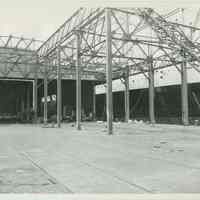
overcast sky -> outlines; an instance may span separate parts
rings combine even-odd
[[[9,35],[11,34],[17,36],[21,36],[29,38],[33,38],[41,40],[45,40],[63,23],[81,6],[88,6],[92,7],[103,6],[110,6],[111,1],[105,0],[99,1],[101,0],[86,0],[88,1],[80,0],[0,0],[0,35]],[[117,2],[117,0],[111,2],[115,2],[115,6],[122,6],[126,7],[128,4],[121,1]],[[142,7],[142,1],[138,1]],[[169,2],[166,0],[167,5],[169,6]],[[133,1],[137,3],[137,0]],[[152,5],[152,3],[148,5]]]
[[[11,34],[21,36],[43,40],[47,39],[47,37],[51,34],[74,12],[80,6],[76,3],[70,4],[70,0],[4,0],[0,0],[0,35],[7,35]],[[76,0],[71,1],[76,2]]]

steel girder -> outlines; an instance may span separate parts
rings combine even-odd
[[[37,56],[36,51],[38,48],[42,43],[42,41],[40,41],[33,39],[29,39],[21,37],[16,37],[11,35],[9,36],[0,36],[0,77],[3,78],[17,78],[28,79],[33,77],[36,72],[37,64],[36,66],[37,60]]]
[[[34,79],[37,73],[37,78],[42,79],[44,78],[44,64],[39,62],[37,50],[43,42],[38,40],[12,36],[0,36],[0,77],[5,79],[9,78],[28,79]],[[67,70],[67,66],[62,66],[63,70],[62,77],[64,79],[75,79],[75,68],[73,67]],[[55,67],[50,65],[49,63],[44,63],[48,65],[48,79],[54,78],[56,76],[56,72]],[[84,73],[82,78],[88,80],[96,80],[93,76],[97,74],[93,72]]]
[[[180,22],[171,18],[180,18],[181,9],[170,10],[167,14],[158,14],[154,9],[139,9],[135,8],[131,9],[125,9],[111,8],[112,49],[113,79],[123,77],[127,65],[129,67],[130,75],[148,72],[147,62],[150,56],[152,58],[154,65],[154,69],[161,69],[165,67],[174,66],[179,70],[180,66],[179,65],[183,58],[181,53],[184,49],[187,55],[187,62],[198,71],[199,59],[199,37],[200,29]],[[38,53],[41,59],[41,62],[45,62],[43,58],[48,58],[56,70],[56,50],[60,45],[61,49],[61,63],[65,71],[71,70],[76,62],[76,55],[75,34],[78,30],[81,36],[80,41],[81,67],[82,73],[89,73],[100,74],[99,78],[104,81],[105,79],[105,60],[106,56],[105,45],[106,38],[105,29],[105,13],[103,8],[88,10],[84,8],[81,8],[68,20],[38,49]],[[190,34],[195,31],[196,37],[190,38]],[[81,18],[82,13],[88,13],[83,17]]]
[[[106,56],[105,45],[106,38],[105,29],[105,8],[100,8],[92,9],[80,8],[53,34],[49,38],[46,42],[42,43],[33,39],[31,40],[10,36],[6,37],[0,36],[0,72],[3,77],[7,77],[12,76],[17,73],[22,78],[29,78],[33,77],[33,73],[37,71],[39,77],[43,78],[44,66],[47,66],[48,79],[55,79],[56,75],[57,63],[58,58],[56,53],[58,46],[61,50],[60,59],[62,78],[66,78],[75,79],[76,46],[75,41],[75,35],[78,30],[80,34],[81,73],[83,79],[96,80],[100,80],[105,81],[105,60]],[[153,9],[143,8],[111,8],[111,13],[112,53],[113,79],[123,77],[126,68],[129,67],[129,75],[142,73],[146,76],[149,69],[146,64],[150,56],[154,64],[154,69],[161,69],[165,67],[174,66],[179,70],[179,65],[184,57],[182,53],[186,54],[187,62],[199,72],[199,47],[200,29],[176,20],[180,18],[181,9],[170,10],[165,14],[161,14]],[[194,36],[191,39],[190,35]]]

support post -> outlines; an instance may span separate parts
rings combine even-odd
[[[80,75],[81,71],[80,68],[81,64],[80,51],[80,40],[81,40],[80,36],[80,32],[77,31],[76,34],[76,48],[77,46],[76,51],[76,124],[77,130],[81,130],[81,73]]]
[[[61,48],[60,50],[61,47],[59,45],[57,55],[58,62],[57,65],[57,125],[59,129],[61,127],[61,123],[62,107],[62,92],[61,77],[61,65],[60,56],[61,50],[60,52]]]
[[[148,58],[149,74],[149,113],[150,123],[153,124],[155,123],[155,116],[154,101],[155,92],[154,89],[154,75],[153,62],[152,57],[150,57]]]
[[[188,124],[189,126],[189,119],[188,102],[188,93],[187,76],[187,64],[185,60],[184,60],[181,65],[181,94],[182,110],[182,121],[183,125],[187,126]],[[185,53],[183,51],[184,55],[184,59],[185,57]]]
[[[38,101],[37,103],[38,97],[38,91],[37,87],[38,83],[37,85],[38,81],[36,76],[33,82],[33,104],[34,118],[34,122],[37,123],[37,113],[38,107],[37,109],[38,105]]]
[[[29,121],[30,119],[30,90],[29,83],[26,88],[26,120]]]
[[[106,81],[107,85],[106,90],[106,101],[107,119],[107,130],[109,135],[113,134],[113,107],[112,88],[112,42],[111,23],[111,10],[108,8],[106,8],[105,15],[106,13],[105,19],[106,17]]]
[[[95,84],[93,84],[93,120],[96,120],[96,95]]]
[[[45,67],[44,80],[44,125],[47,125],[48,116],[47,118],[48,110],[47,111],[48,108],[48,104],[47,100],[48,92],[48,84],[47,71],[47,67],[45,63]]]
[[[125,122],[129,122],[130,116],[130,107],[129,92],[129,68],[127,65],[127,67],[124,79],[125,81],[124,80],[125,88],[124,94],[125,100],[124,98],[125,104]]]

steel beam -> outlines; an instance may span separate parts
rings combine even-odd
[[[106,97],[107,123],[107,128],[108,134],[113,134],[113,107],[112,88],[112,42],[111,23],[111,10],[108,8],[107,7],[105,11],[106,25],[106,81],[107,85],[106,90]]]
[[[48,104],[47,100],[48,92],[48,84],[47,71],[47,67],[45,64],[44,82],[44,125],[47,125],[48,117],[47,118],[48,114]]]
[[[57,57],[58,61],[57,66],[57,125],[59,129],[61,127],[61,123],[62,109],[62,91],[61,76],[61,67],[60,56],[61,50],[60,52],[61,48],[60,50],[61,47],[58,47],[57,52]]]
[[[124,102],[125,100],[125,122],[128,122],[130,118],[130,107],[129,92],[129,69],[127,66],[127,70],[126,72],[124,80],[125,79],[124,83],[125,85],[124,98],[125,96]]]
[[[188,98],[188,93],[187,76],[187,65],[186,61],[183,61],[181,65],[181,94],[182,110],[182,121],[183,125],[189,125],[189,119]]]
[[[150,123],[153,124],[155,123],[155,116],[154,101],[155,92],[154,89],[154,76],[153,61],[150,56],[147,60],[149,68],[149,113]]]
[[[26,120],[29,121],[30,119],[30,89],[29,85],[27,85],[26,90]]]
[[[77,31],[76,34],[76,48],[77,46],[76,51],[76,124],[77,130],[81,130],[81,67],[80,69],[81,65],[80,48],[80,43],[81,39],[80,32]]]
[[[33,104],[34,118],[34,122],[37,123],[37,115],[38,105],[37,107],[38,103],[38,93],[37,86],[38,80],[36,76],[33,82]]]

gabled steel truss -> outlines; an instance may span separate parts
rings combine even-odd
[[[146,64],[151,58],[156,70],[171,66],[175,66],[180,72],[180,63],[185,59],[195,70],[199,72],[199,49],[200,45],[199,43],[200,29],[189,25],[172,20],[172,17],[176,18],[180,17],[181,9],[174,9],[165,14],[158,14],[155,10],[147,8],[139,9],[135,8],[131,9],[126,9],[110,8],[111,12],[112,51],[113,79],[117,79],[123,76],[126,66],[129,66],[129,75],[141,73],[147,76],[148,69]],[[41,63],[45,64],[45,59],[49,59],[52,67],[48,70],[50,74],[56,70],[57,56],[56,50],[60,45],[61,49],[61,59],[60,64],[62,67],[62,74],[69,72],[73,74],[73,70],[75,70],[76,54],[76,33],[80,32],[80,44],[81,66],[82,74],[94,75],[99,80],[105,81],[106,34],[105,15],[105,9],[103,8],[89,10],[82,7],[54,33],[37,51]],[[53,78],[54,76],[48,75]],[[191,33],[193,36],[191,39]]]
[[[96,80],[106,83],[107,97],[107,109],[108,131],[112,134],[112,80],[117,79],[123,79],[127,81],[129,76],[142,73],[149,80],[149,91],[150,119],[152,123],[155,121],[153,113],[154,109],[153,98],[154,100],[154,73],[159,70],[168,67],[175,67],[181,74],[182,79],[183,115],[185,125],[188,121],[187,98],[187,70],[188,66],[194,68],[196,72],[200,72],[200,28],[196,27],[197,22],[199,21],[200,11],[197,12],[195,22],[189,25],[184,23],[184,9],[173,9],[163,14],[156,10],[151,8],[100,8],[92,9],[80,8],[53,34],[49,38],[46,42],[42,43],[39,48],[33,49],[32,46],[37,42],[34,40],[27,40],[23,38],[17,38],[17,43],[11,47],[15,38],[11,36],[5,38],[0,37],[1,52],[0,63],[3,63],[0,70],[3,77],[9,77],[16,68],[24,78],[44,78],[45,84],[53,79],[57,79],[57,85],[61,86],[60,81],[65,78],[77,79],[77,126],[80,130],[81,108],[81,101],[80,97],[81,79]],[[126,97],[126,111],[129,103]],[[58,105],[58,115],[60,115],[61,109]],[[45,93],[47,93],[47,85],[45,85]],[[126,92],[128,96],[128,89],[126,88]],[[126,116],[126,121],[128,120],[128,116]],[[47,116],[46,110],[44,115]],[[126,87],[129,84],[125,83]],[[24,45],[21,49],[22,44]]]
[[[75,78],[76,46],[76,33],[80,32],[81,37],[80,41],[81,67],[82,75],[83,79],[96,80],[105,81],[106,34],[105,21],[105,8],[100,8],[92,9],[80,8],[53,34],[44,42],[37,41],[33,39],[18,38],[13,36],[0,36],[0,63],[1,65],[0,72],[3,77],[7,77],[12,76],[11,72],[15,72],[21,75],[22,78],[29,78],[33,77],[33,71],[37,71],[39,77],[43,77],[44,70],[44,66],[47,65],[47,74],[49,79],[53,79],[56,77],[57,63],[57,50],[60,46],[61,61],[60,62],[62,78]],[[186,58],[189,65],[199,72],[199,52],[200,46],[199,42],[200,36],[200,29],[196,27],[182,23],[176,20],[181,17],[182,9],[169,10],[166,14],[160,14],[154,10],[149,8],[128,8],[110,8],[111,12],[112,36],[112,51],[113,79],[123,77],[124,69],[129,65],[129,75],[141,73],[147,76],[148,69],[146,66],[147,60],[151,58],[154,63],[154,69],[160,69],[165,67],[174,66],[180,71],[180,63]]]

